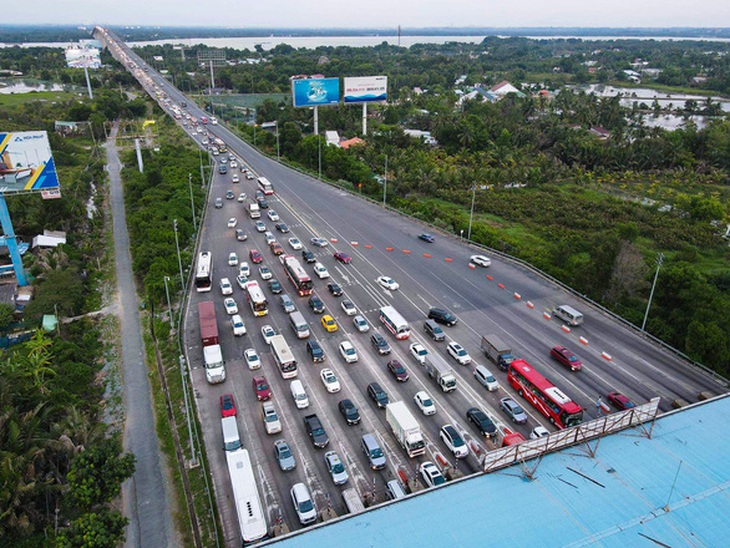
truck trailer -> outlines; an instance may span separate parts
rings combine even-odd
[[[398,401],[386,405],[386,420],[398,442],[407,452],[411,458],[421,455],[425,453],[425,445],[419,424],[404,402]]]

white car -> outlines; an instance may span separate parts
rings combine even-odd
[[[316,261],[313,267],[315,274],[321,279],[329,278],[331,276],[330,275],[326,267],[320,263]]]
[[[239,265],[239,274],[240,274],[246,277],[250,277],[250,267],[247,261],[241,261]]]
[[[226,277],[225,277],[220,280],[219,284],[222,295],[231,295],[233,292],[233,287],[231,284],[230,280]]]
[[[231,169],[235,169],[238,168],[238,164],[235,160],[231,160],[229,166]],[[237,175],[234,176],[237,177]]]
[[[432,487],[444,484],[446,480],[435,464],[432,462],[428,461],[420,464],[419,470],[424,481],[427,487]]]
[[[363,316],[358,315],[353,318],[353,323],[358,331],[361,333],[367,332],[370,328],[368,323]]]
[[[236,252],[231,252],[228,257],[228,265],[231,266],[237,266],[239,262],[238,256]]]
[[[428,352],[422,344],[418,343],[412,343],[409,348],[412,356],[422,365],[424,365]]]
[[[377,282],[386,289],[391,290],[398,290],[400,285],[391,278],[387,276],[381,276],[377,278]]]
[[[252,180],[254,179],[254,175],[249,172],[247,172],[246,175],[246,179],[248,180]]]
[[[529,437],[531,438],[529,439],[536,439],[547,436],[551,433],[545,427],[541,426],[536,426],[531,432]]]
[[[262,403],[262,416],[267,434],[274,434],[282,432],[282,426],[274,405],[270,400]]]
[[[350,341],[344,341],[339,344],[339,349],[340,353],[347,363],[354,363],[358,361],[358,356],[356,351],[354,347]]]
[[[228,219],[227,228],[235,228],[237,225],[237,218],[233,217]]]
[[[243,355],[247,365],[250,370],[255,370],[261,368],[261,362],[256,350],[252,348],[249,348],[244,351]]]
[[[297,483],[291,488],[290,493],[295,510],[301,524],[305,525],[316,522],[318,514],[316,507],[307,487],[304,483]]]
[[[440,429],[440,436],[455,458],[459,459],[467,457],[469,454],[468,448],[464,440],[453,425],[447,424]]]
[[[262,279],[263,280],[268,280],[272,278],[273,274],[270,269],[266,266],[260,266],[259,268],[259,272]]]
[[[267,324],[261,327],[261,333],[267,345],[271,345],[271,339],[277,335],[276,331],[274,329],[271,325]]]
[[[266,226],[262,221],[258,220],[255,223],[255,227],[257,231],[257,232],[262,233],[266,232]]]
[[[232,297],[227,297],[224,301],[224,305],[227,315],[233,315],[238,314],[238,307],[235,301]]]
[[[487,257],[483,255],[472,255],[470,258],[471,263],[483,267],[489,267],[491,264],[491,260]]]
[[[270,208],[267,212],[267,214],[268,218],[273,222],[279,221],[280,219],[279,215],[278,214],[275,210],[271,209]]]
[[[243,193],[240,193],[237,199],[237,200],[239,203],[243,203],[246,199],[247,196],[245,192],[241,192]]]
[[[310,241],[312,245],[319,247],[324,247],[328,246],[329,242],[326,239],[317,237],[313,237]]]
[[[238,183],[240,182],[240,178],[239,175],[234,173],[231,178],[233,184],[234,183]],[[231,167],[234,167],[232,162]]]
[[[295,250],[299,250],[303,249],[303,246],[299,239],[295,237],[293,237],[288,239],[289,245]]]
[[[271,231],[265,231],[264,233],[266,244],[269,245],[277,240],[276,239],[276,238]]]
[[[328,368],[325,368],[320,371],[320,377],[328,393],[336,393],[341,390],[341,386],[336,376],[332,370]]]
[[[424,415],[428,416],[436,414],[436,408],[434,403],[429,394],[425,391],[418,391],[414,397],[414,401]]]
[[[338,454],[334,451],[328,451],[325,455],[325,463],[335,485],[344,485],[348,480],[348,474]]]
[[[447,350],[448,354],[460,364],[463,365],[467,365],[471,362],[471,358],[467,351],[457,342],[452,341],[447,344]]]
[[[346,315],[351,316],[357,314],[357,310],[354,304],[350,301],[351,300],[345,299],[341,301],[341,307],[346,314]]]
[[[242,317],[238,314],[231,316],[231,324],[234,336],[242,336],[246,334],[246,328]]]
[[[236,276],[236,280],[238,284],[241,289],[245,289],[245,286],[248,282],[248,277],[240,273]]]

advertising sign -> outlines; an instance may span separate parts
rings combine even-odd
[[[340,91],[339,78],[314,78],[308,79],[292,80],[293,103],[295,107],[306,107],[336,105],[340,103]]]
[[[46,191],[59,188],[59,183],[46,131],[28,131],[28,132],[0,133],[0,193],[6,194],[23,191]]]
[[[381,102],[387,100],[387,76],[370,76],[366,77],[348,77],[344,78],[344,103],[350,103]]]
[[[69,68],[86,68],[97,69],[101,68],[100,52],[97,48],[89,47],[71,46],[65,49],[66,63]]]

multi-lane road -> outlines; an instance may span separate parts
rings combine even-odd
[[[668,410],[676,398],[695,402],[700,391],[721,392],[726,389],[701,371],[515,262],[493,256],[491,268],[469,268],[469,256],[480,251],[451,236],[436,234],[435,243],[425,243],[416,237],[426,229],[412,220],[292,170],[260,154],[221,125],[206,128],[225,141],[233,154],[257,175],[269,178],[276,190],[268,201],[292,231],[285,235],[277,233],[265,214],[261,217],[289,253],[299,257],[301,252],[291,250],[286,239],[296,235],[330,271],[331,279],[319,281],[308,264],[305,268],[315,281],[315,291],[339,325],[339,331],[327,334],[305,299],[297,297],[279,262],[247,216],[246,206],[255,194],[255,179],[231,183],[231,172],[213,177],[204,224],[200,232],[199,249],[213,252],[215,281],[213,292],[190,295],[184,336],[197,403],[226,541],[232,545],[240,539],[223,451],[218,400],[221,393],[232,393],[238,405],[238,421],[244,446],[250,451],[270,525],[279,518],[293,530],[300,528],[288,491],[298,481],[308,485],[320,510],[330,505],[338,515],[346,512],[340,493],[326,470],[322,449],[315,449],[304,431],[303,416],[315,411],[331,439],[328,450],[337,450],[351,476],[348,485],[383,502],[385,483],[401,472],[414,479],[418,464],[442,454],[454,465],[455,461],[437,435],[441,426],[451,422],[480,453],[494,448],[465,419],[465,410],[475,405],[526,436],[533,427],[550,423],[507,385],[506,376],[478,349],[482,335],[495,333],[585,409],[585,421],[597,415],[596,398],[616,389],[639,403],[660,395],[662,410]],[[254,319],[238,286],[233,291],[249,332],[244,337],[233,337],[216,283],[224,275],[233,281],[238,269],[226,263],[233,250],[245,261],[251,248],[263,252],[265,261],[304,315],[327,357],[323,364],[312,364],[302,341],[295,338],[283,311],[254,266],[252,276],[262,284],[271,307],[268,316]],[[376,380],[387,392],[391,401],[404,400],[421,424],[426,439],[427,455],[412,460],[400,449],[385,420],[385,412],[377,409],[366,393],[367,385]],[[228,377],[221,385],[208,385],[205,380],[197,319],[197,302],[214,300]],[[309,394],[311,407],[298,411],[289,394],[289,382],[281,378],[259,328],[268,323],[285,336],[299,362],[299,375]],[[445,330],[448,338],[464,345],[475,362],[462,367],[446,355],[444,342],[436,343],[421,331],[429,306],[447,307],[459,317],[459,324]],[[444,395],[408,352],[408,345],[415,340],[450,362],[459,379],[457,391]],[[386,337],[394,350],[390,356],[379,356],[369,343],[369,334],[358,333],[339,305],[343,297],[333,297],[326,289],[327,281],[336,281],[372,327]],[[273,399],[282,420],[283,433],[267,436],[251,382],[254,375],[264,373],[273,389]],[[378,320],[378,308],[390,303],[410,322],[414,332],[408,341],[395,341]],[[385,451],[389,463],[384,471],[372,472],[359,446],[360,436],[372,431]],[[568,332],[558,321],[543,314],[561,304],[569,304],[585,314],[585,324]],[[499,409],[499,399],[509,394],[522,404],[530,419],[525,426],[514,426]],[[573,373],[549,357],[551,346],[564,344],[578,353],[585,367]],[[150,69],[144,75],[170,99],[163,107],[187,101],[192,116],[205,114]],[[288,440],[297,460],[296,470],[281,473],[274,458],[273,441],[280,438]],[[475,363],[488,366],[502,386],[491,394],[475,381],[471,372]],[[358,426],[347,426],[336,408],[342,398],[352,399],[364,419]],[[435,399],[438,411],[433,417],[422,416],[413,402],[414,393],[424,389]],[[323,366],[334,370],[343,388],[339,394],[327,394],[318,374]],[[409,369],[410,379],[404,383],[396,382],[384,365],[396,358]],[[346,338],[356,346],[359,362],[347,365],[339,355],[337,345]],[[262,356],[263,369],[249,372],[242,357],[243,350],[252,347]],[[244,204],[224,199],[223,209],[213,209],[212,204],[229,190],[249,195]],[[479,471],[479,455],[473,451],[457,465],[463,473]],[[379,275],[391,276],[401,285],[398,291],[388,291],[375,282]],[[237,241],[233,230],[225,227],[232,216],[250,237],[244,242]],[[352,257],[352,265],[343,265],[333,260],[333,251],[344,251]],[[326,248],[311,247],[308,241],[316,235],[331,242]],[[187,127],[198,143],[202,137]]]

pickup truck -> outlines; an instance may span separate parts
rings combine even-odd
[[[303,420],[308,434],[316,448],[323,448],[328,445],[330,440],[323,427],[321,422],[316,414],[305,415]]]

